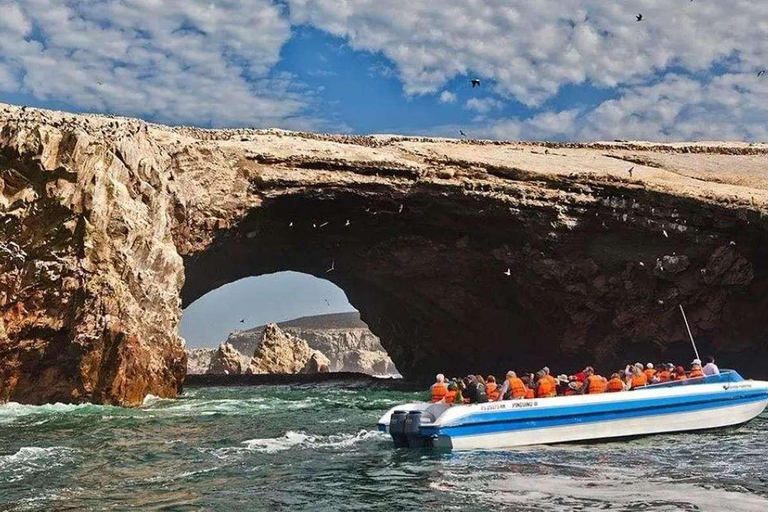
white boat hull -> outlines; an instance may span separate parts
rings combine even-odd
[[[471,405],[409,404],[391,409],[379,421],[379,430],[389,431],[393,413],[397,410],[400,418],[418,418],[419,425],[406,436],[393,433],[396,443],[407,438],[407,444],[413,446],[449,447],[458,450],[511,448],[521,446],[607,439],[720,428],[746,423],[761,414],[768,404],[768,382],[743,380],[734,372],[736,380],[730,383],[722,378],[717,382],[665,387],[651,387],[637,391],[539,399],[506,401]]]

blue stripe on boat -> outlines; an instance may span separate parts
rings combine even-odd
[[[517,409],[464,417],[457,420],[461,424],[438,427],[422,426],[421,433],[426,436],[445,435],[453,437],[563,426],[575,424],[588,423],[697,411],[745,404],[768,399],[768,394],[764,391],[754,391],[740,390],[730,393],[715,393],[703,395],[659,398],[584,405],[543,408],[532,407],[524,410]]]

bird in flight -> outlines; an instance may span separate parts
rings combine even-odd
[[[345,226],[350,226],[351,223],[350,220],[346,220]]]
[[[759,77],[761,77],[766,74],[766,70],[762,70],[757,73],[758,78]]]
[[[402,213],[404,207],[402,203],[399,208],[398,213]]]
[[[643,15],[641,14],[637,14],[636,17],[636,21],[639,22],[643,20]]]
[[[103,84],[103,82],[99,81],[97,81],[97,85],[102,86]]]
[[[481,82],[479,79],[476,78],[471,80],[471,84],[473,88],[476,87],[480,86]]]
[[[331,271],[335,270],[335,261],[336,260],[332,261],[332,264],[330,268],[326,270],[326,273],[330,273]]]
[[[630,178],[632,178],[634,167],[633,165],[628,171]]]
[[[245,319],[239,319],[241,320],[238,322],[243,323],[245,322]]]
[[[461,136],[464,137],[466,137],[466,135],[463,131],[463,130],[460,129],[459,131]]]
[[[327,306],[329,307],[331,306],[327,298],[324,298],[324,300]]]
[[[506,276],[511,276],[511,268],[508,268],[507,270],[503,272]]]

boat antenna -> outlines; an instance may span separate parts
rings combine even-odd
[[[693,336],[684,311],[682,304],[679,305],[679,306],[691,341],[695,355],[696,359],[701,360],[696,346],[695,341]]]

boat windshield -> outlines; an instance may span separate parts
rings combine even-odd
[[[684,380],[653,384],[638,389],[656,389],[666,387],[704,384],[740,382],[744,380],[740,374],[734,370],[724,369],[717,375],[704,376],[704,377],[691,378]]]

